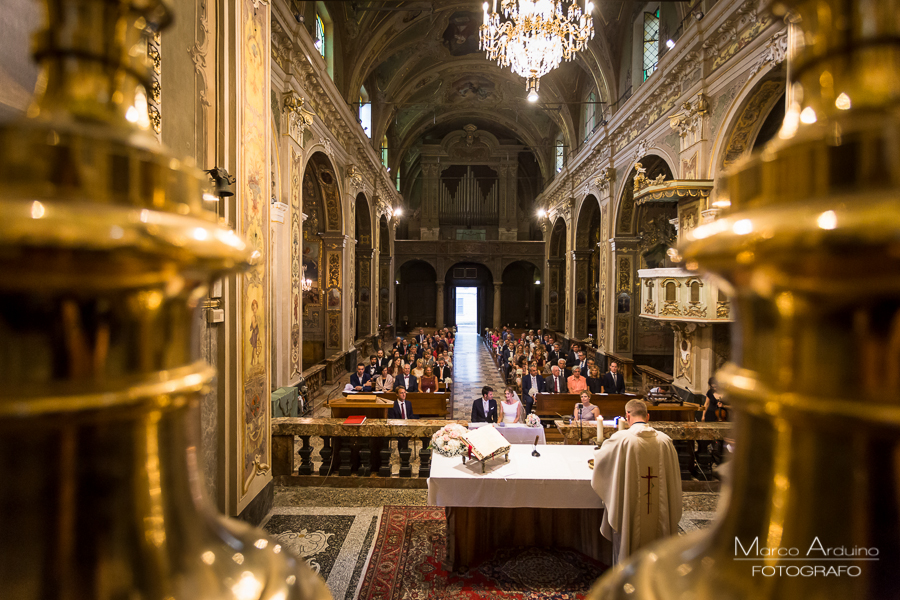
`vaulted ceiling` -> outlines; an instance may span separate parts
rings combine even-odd
[[[540,100],[533,104],[526,100],[525,79],[487,60],[483,51],[479,50],[479,30],[483,17],[482,0],[386,1],[323,2],[335,26],[335,37],[343,61],[335,78],[348,103],[354,104],[363,85],[373,101],[373,139],[379,139],[387,132],[398,164],[402,165],[418,143],[432,143],[469,122],[505,141],[531,147],[545,177],[549,176],[555,136],[562,130],[567,147],[575,147],[582,99],[589,89],[596,87],[602,100],[616,97],[616,68],[624,22],[630,22],[633,1],[598,1],[594,12],[595,36],[585,51],[540,80]]]

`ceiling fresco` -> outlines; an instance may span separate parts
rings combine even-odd
[[[374,140],[388,135],[393,163],[407,171],[414,170],[418,154],[416,148],[423,143],[430,143],[470,122],[502,139],[530,148],[545,180],[552,175],[554,138],[562,131],[567,146],[577,147],[581,102],[589,90],[596,87],[602,100],[615,99],[622,43],[634,10],[640,10],[645,3],[626,0],[595,0],[594,21],[595,35],[585,50],[540,80],[540,100],[533,104],[526,101],[525,80],[487,60],[478,46],[483,15],[482,0],[372,1],[324,2],[340,40],[342,74],[335,78],[349,104],[355,103],[364,84],[371,98],[382,104],[373,113]]]

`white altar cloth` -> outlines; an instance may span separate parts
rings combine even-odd
[[[584,508],[595,509],[602,508],[603,504],[591,486],[591,471],[587,461],[593,458],[593,446],[544,445],[539,448],[540,457],[531,457],[532,445],[511,445],[508,464],[502,456],[486,461],[486,473],[481,474],[481,463],[470,461],[462,465],[462,457],[447,458],[434,453],[428,483],[428,505],[458,507],[485,507]]]
[[[543,427],[528,427],[526,424],[505,424],[502,426],[497,425],[497,429],[510,444],[534,444],[535,437],[538,437],[538,445],[546,444],[545,432]],[[469,423],[470,430],[493,424],[484,422]]]

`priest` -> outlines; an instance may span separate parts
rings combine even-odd
[[[649,415],[645,402],[631,399],[625,406],[628,429],[615,432],[595,453],[595,464],[591,485],[606,506],[601,529],[602,535],[613,542],[613,564],[617,564],[641,548],[660,538],[677,534],[679,521],[682,514],[682,488],[677,454],[671,438],[649,426]]]

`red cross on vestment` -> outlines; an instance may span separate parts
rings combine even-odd
[[[651,503],[650,505],[651,497],[651,480],[654,478],[658,478],[658,476],[653,476],[652,474],[651,467],[648,466],[648,476],[642,476],[639,478],[647,479],[648,483],[647,492],[646,494],[647,498],[647,514],[651,514]]]

